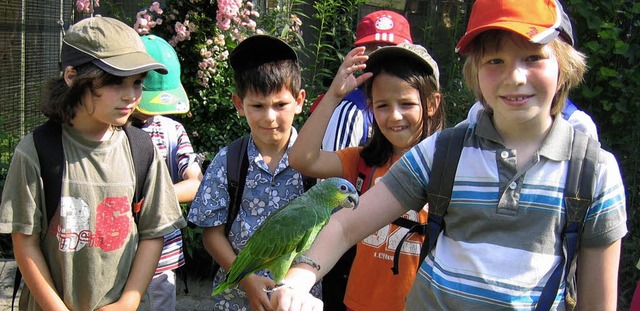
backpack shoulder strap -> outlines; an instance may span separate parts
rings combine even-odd
[[[149,169],[150,166],[153,161],[155,147],[148,133],[140,129],[133,126],[128,125],[123,127],[128,139],[130,145],[136,178],[136,184],[132,206],[132,210],[136,223],[138,220],[140,210],[144,201],[143,192],[144,186]]]
[[[62,127],[59,123],[49,120],[43,124],[34,129],[33,135],[35,147],[37,151],[43,184],[45,199],[45,205],[47,218],[49,222],[54,216],[59,204],[61,192],[62,177],[64,165],[64,154],[62,144]]]
[[[444,129],[439,135],[436,141],[435,151],[427,188],[427,200],[429,207],[428,236],[422,246],[420,264],[427,255],[434,247],[439,233],[446,227],[443,218],[449,206],[450,202],[458,164],[464,144],[465,137],[469,124],[456,127]]]
[[[576,281],[577,253],[581,236],[584,226],[584,220],[593,201],[593,191],[595,184],[596,168],[598,161],[598,155],[601,143],[582,132],[575,130],[569,167],[565,184],[563,197],[565,205],[566,220],[563,228],[562,235],[563,258],[551,275],[544,287],[535,310],[549,310],[555,300],[564,271],[566,286],[566,301],[568,305],[575,305],[577,292]]]
[[[248,169],[248,155],[247,151],[249,139],[249,136],[244,136],[235,140],[229,145],[227,155],[227,170],[228,190],[230,198],[228,210],[228,218],[224,228],[225,236],[228,236],[230,232],[232,224],[239,212]]]
[[[358,162],[358,172],[355,186],[357,191],[360,196],[369,189],[371,185],[373,172],[375,171],[375,168],[367,165],[365,161],[361,157]]]
[[[249,162],[248,161],[248,148],[249,136],[247,135],[235,140],[228,145],[226,165],[227,165],[227,174],[226,174],[228,185],[229,203],[228,208],[227,221],[224,226],[224,231],[225,237],[228,237],[233,223],[239,212],[247,175]],[[215,276],[220,268],[219,263],[214,260],[212,271],[212,275]]]
[[[53,217],[58,207],[60,201],[62,178],[64,163],[64,154],[62,144],[62,127],[59,123],[49,120],[43,124],[35,128],[33,134],[34,143],[39,162],[45,200],[46,217],[49,223]],[[16,268],[11,306],[11,310],[14,310],[16,296],[21,284],[22,276],[20,269]]]
[[[408,233],[401,239],[395,251],[392,270],[395,275],[399,273],[398,267],[401,247],[408,235],[414,232],[425,236],[420,252],[419,264],[418,269],[428,254],[434,246],[438,235],[444,228],[444,224],[443,217],[449,205],[451,195],[456,171],[461,152],[464,144],[464,138],[469,124],[465,124],[458,127],[448,128],[442,131],[437,138],[435,152],[427,190],[427,201],[429,205],[429,214],[427,224],[422,224],[401,218],[395,220],[394,224],[405,227],[410,229]]]

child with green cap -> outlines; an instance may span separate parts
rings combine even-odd
[[[140,102],[132,116],[132,124],[142,129],[150,135],[160,154],[166,163],[174,185],[174,189],[180,203],[187,203],[193,200],[198,189],[202,175],[199,155],[195,153],[187,133],[181,123],[164,115],[183,114],[189,112],[189,101],[186,93],[181,83],[181,68],[178,56],[172,46],[163,39],[154,35],[147,35],[141,37],[148,53],[155,59],[166,66],[168,73],[163,75],[151,71],[143,82],[142,98]],[[176,307],[176,275],[174,270],[185,264],[181,230],[177,230],[168,235],[164,236],[164,244],[160,260],[154,276],[148,289],[153,300],[154,311],[174,311]]]
[[[138,187],[131,146],[123,128],[140,100],[143,80],[150,70],[167,73],[166,67],[148,55],[139,36],[132,28],[117,20],[105,17],[92,17],[80,21],[69,28],[64,36],[61,55],[62,75],[49,83],[46,88],[42,110],[49,119],[50,128],[58,128],[63,160],[59,197],[51,218],[47,217],[51,206],[45,198],[48,191],[44,183],[33,133],[24,137],[15,150],[5,184],[0,207],[0,233],[11,233],[16,261],[25,282],[20,298],[19,310],[153,310],[146,290],[156,268],[162,248],[162,237],[186,225],[164,163],[149,141],[149,166],[142,187]],[[135,189],[142,189],[141,200],[133,202]],[[130,128],[132,132],[138,131],[144,139],[149,138],[138,129]]]

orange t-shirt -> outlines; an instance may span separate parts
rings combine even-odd
[[[404,242],[399,261],[399,275],[394,275],[392,271],[394,253],[401,238],[407,233],[408,229],[393,224],[389,224],[358,243],[356,256],[349,275],[344,301],[345,305],[354,311],[367,310],[374,310],[387,311],[404,310],[405,301],[413,282],[418,268],[420,251],[425,237],[415,233],[411,234]],[[342,163],[343,177],[355,185],[358,174],[358,163],[362,160],[359,155],[363,147],[353,147],[337,151]],[[427,221],[428,212],[426,206],[418,213],[412,210],[403,215],[403,217],[422,223]],[[384,165],[376,168],[373,174],[371,187],[387,172],[391,165],[398,158],[394,158]]]

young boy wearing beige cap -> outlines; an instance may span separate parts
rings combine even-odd
[[[186,225],[181,213],[168,172],[149,140],[150,162],[139,202],[133,202],[137,182],[129,139],[123,128],[140,100],[143,81],[148,71],[167,72],[165,67],[147,54],[138,34],[129,26],[112,18],[94,17],[82,20],[69,28],[64,36],[61,58],[63,75],[46,86],[42,110],[49,119],[49,128],[58,129],[63,156],[61,187],[57,208],[51,218],[47,217],[50,206],[45,199],[48,184],[44,184],[33,134],[26,135],[16,147],[5,185],[0,208],[0,232],[12,234],[15,257],[25,282],[20,299],[20,310],[153,310],[146,290],[156,268],[162,247],[162,237]]]

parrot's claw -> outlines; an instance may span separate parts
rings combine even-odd
[[[286,286],[286,284],[284,283],[278,283],[280,284],[276,284],[274,287],[268,288],[270,287],[264,288],[264,290],[267,293],[273,293]]]

